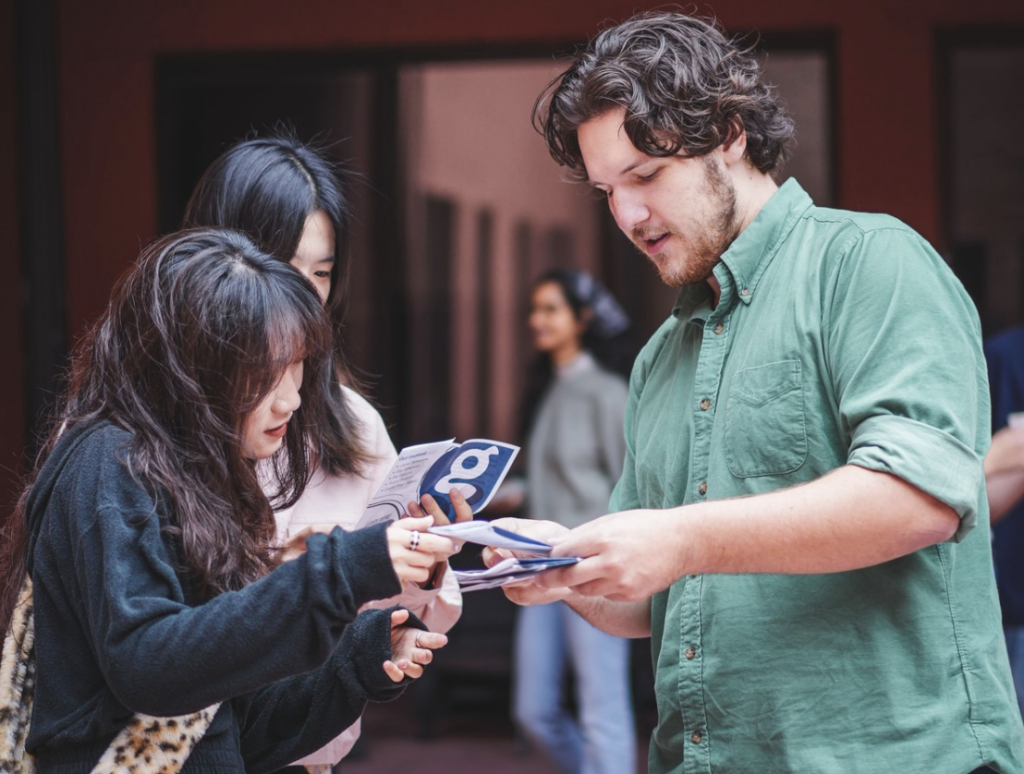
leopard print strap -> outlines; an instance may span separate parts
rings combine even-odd
[[[31,577],[26,576],[4,641],[0,671],[0,773],[5,774],[36,774],[35,759],[25,751],[25,742],[29,732],[35,683],[34,626]],[[219,708],[219,703],[192,714],[174,717],[158,717],[136,714],[110,744],[91,774],[178,774],[193,749],[205,733]]]
[[[180,771],[193,748],[204,735],[219,707],[219,703],[192,714],[173,717],[154,717],[137,713],[111,743],[91,774],[157,774],[175,774]]]
[[[4,640],[0,668],[0,772],[7,774],[35,774],[34,758],[26,753],[25,746],[31,718],[35,679],[33,601],[31,578],[26,575]]]

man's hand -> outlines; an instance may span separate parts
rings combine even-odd
[[[577,564],[539,574],[536,581],[539,585],[551,588],[570,587],[574,592],[587,596],[603,596],[616,601],[635,602],[645,600],[670,585],[686,572],[687,562],[680,537],[685,532],[679,515],[667,511],[635,510],[608,515],[582,525],[560,537],[553,537],[550,541],[555,547],[551,555],[557,557],[582,556],[583,560]]]
[[[539,585],[535,580],[545,574],[544,573],[518,583],[506,585],[502,587],[507,598],[514,603],[523,606],[546,604],[564,599],[571,595],[571,590],[567,588],[553,588]],[[567,534],[569,530],[565,527],[554,522],[528,519],[502,518],[491,521],[493,526],[538,540],[550,543],[556,537]],[[515,555],[512,551],[487,547],[482,553],[482,558],[486,566],[490,567],[505,559]]]
[[[425,631],[404,625],[409,617],[409,610],[401,609],[392,613],[391,618],[392,658],[383,664],[384,671],[393,682],[401,682],[404,677],[417,678],[421,677],[424,671],[424,667],[433,660],[433,651],[444,646],[448,641],[445,634]]]

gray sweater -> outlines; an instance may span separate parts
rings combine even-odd
[[[621,473],[625,449],[623,422],[628,389],[623,378],[600,367],[589,353],[583,352],[575,360],[559,369],[541,404],[530,432],[527,448],[527,469],[529,514],[532,518],[551,520],[572,528],[606,513],[611,491]]]

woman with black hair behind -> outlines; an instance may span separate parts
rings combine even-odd
[[[311,530],[354,527],[397,456],[380,414],[355,390],[344,352],[343,323],[352,215],[342,171],[330,162],[325,153],[288,135],[248,139],[229,148],[206,169],[189,200],[184,220],[186,227],[209,226],[233,228],[246,233],[275,258],[298,269],[316,288],[332,319],[334,370],[321,375],[329,409],[328,420],[312,440],[324,451],[307,490],[291,507],[277,511],[278,539],[283,544],[298,545]],[[457,582],[444,561],[437,562],[426,582],[405,584],[400,595],[372,605],[400,604],[419,617],[432,631],[447,632],[458,619],[463,605]],[[313,772],[327,772],[349,752],[361,733],[358,721],[323,749],[297,762]],[[457,489],[451,493],[458,520],[472,519],[472,513]],[[437,523],[448,522],[428,496],[426,500]],[[419,516],[424,512],[413,504],[409,512]]]
[[[608,291],[587,273],[559,268],[543,274],[533,285],[528,323],[538,355],[531,372],[523,412],[527,462],[527,510],[529,517],[554,521],[571,528],[605,514],[613,486],[620,475],[624,456],[623,418],[628,391],[622,372],[629,368],[628,318]],[[567,774],[622,774],[636,770],[635,734],[629,684],[629,642],[597,630],[562,602],[519,609],[515,635],[514,714],[519,727]],[[566,672],[572,668],[578,719],[571,713],[563,696]]]
[[[321,373],[331,367],[331,330],[317,295],[299,273],[261,252],[238,232],[202,230],[170,235],[148,247],[115,288],[107,310],[73,354],[67,395],[31,487],[23,494],[4,545],[0,624],[12,623],[4,649],[7,662],[11,640],[27,648],[0,687],[15,694],[0,711],[5,733],[0,744],[0,770],[76,774],[94,771],[250,773],[275,770],[323,744],[360,715],[366,701],[393,698],[447,638],[427,632],[404,610],[356,612],[366,601],[395,595],[403,582],[423,582],[433,565],[453,551],[451,541],[424,532],[431,518],[410,519],[349,534],[339,531],[309,538],[304,555],[283,563],[275,547],[272,505],[288,505],[301,495],[320,449],[309,443],[325,413]],[[259,460],[274,468],[277,487],[268,499],[258,480]]]

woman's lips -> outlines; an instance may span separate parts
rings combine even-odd
[[[284,436],[287,430],[288,423],[286,422],[274,428],[265,431],[266,434],[274,438],[280,438]]]

